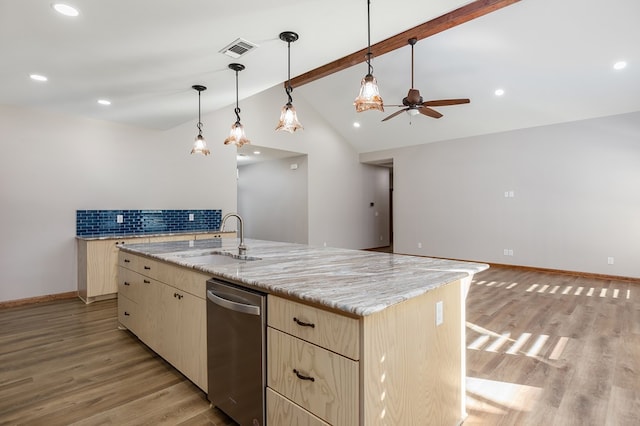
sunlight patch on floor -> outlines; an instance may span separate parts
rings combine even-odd
[[[506,412],[506,410],[531,411],[534,405],[538,400],[542,392],[541,388],[511,383],[471,377],[466,377],[467,397],[467,410],[476,410],[491,413],[500,414]]]

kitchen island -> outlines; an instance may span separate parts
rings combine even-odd
[[[121,274],[128,277],[127,292],[134,281],[129,274],[139,273],[142,284],[150,278],[158,279],[182,299],[181,291],[190,292],[194,299],[188,310],[192,323],[203,323],[202,315],[193,312],[204,309],[204,288],[207,277],[218,277],[267,293],[267,418],[270,424],[346,425],[459,424],[465,417],[464,300],[472,275],[489,267],[483,264],[256,240],[246,240],[249,259],[214,265],[209,256],[221,253],[237,253],[237,239],[212,239],[121,246]],[[293,370],[313,375],[315,381],[297,380]],[[319,325],[315,327],[296,327],[293,317]],[[119,309],[119,316],[125,327],[130,319],[129,311]],[[163,345],[148,345],[162,356]],[[201,329],[191,339],[207,339]],[[139,298],[129,306],[134,309],[144,298]],[[171,324],[181,318],[174,315]],[[159,310],[166,304],[155,304]],[[149,344],[139,333],[131,330]],[[191,283],[185,288],[182,281]],[[180,280],[168,277],[186,277]]]

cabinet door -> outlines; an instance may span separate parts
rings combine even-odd
[[[158,340],[158,349],[153,348],[165,359],[206,392],[207,388],[207,375],[206,358],[207,354],[206,339],[206,301],[168,285],[161,285],[159,303],[154,309],[156,316],[156,322],[161,333],[157,336]]]
[[[357,362],[269,327],[267,327],[267,385],[274,390],[323,420],[335,426],[349,426],[358,424],[359,414],[359,366]]]
[[[85,240],[79,240],[78,247],[78,289],[80,297],[87,303],[93,301],[96,297],[113,294],[117,293],[118,289],[117,272],[118,274],[118,245],[123,244],[128,244],[143,243],[149,240],[145,238],[131,238],[127,239]]]

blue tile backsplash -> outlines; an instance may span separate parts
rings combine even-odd
[[[76,235],[80,237],[93,237],[139,235],[197,231],[218,231],[221,224],[221,210],[76,210]],[[118,215],[122,215],[122,223],[118,223]],[[193,214],[193,221],[189,221],[189,214]]]

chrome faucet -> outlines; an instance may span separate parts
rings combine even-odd
[[[236,217],[238,221],[238,229],[240,241],[238,248],[238,254],[245,257],[247,248],[244,243],[243,226],[243,219],[239,214],[235,213],[228,213],[222,218],[221,225],[221,232],[224,232],[225,222],[230,217]]]

